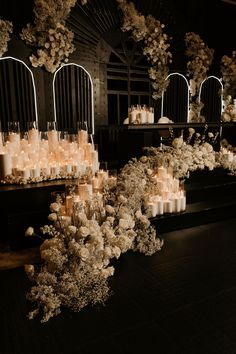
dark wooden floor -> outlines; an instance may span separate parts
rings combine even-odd
[[[79,313],[74,313],[64,310],[61,315],[42,325],[37,318],[31,321],[25,318],[30,306],[25,299],[25,295],[30,285],[22,267],[0,271],[0,317],[1,335],[0,354],[7,354],[90,354],[94,353],[125,354],[147,353],[174,354],[236,354],[236,218],[224,221],[168,233],[161,235],[165,240],[165,244],[161,252],[149,257],[136,253],[126,253],[116,262],[116,272],[110,283],[114,293],[105,306],[101,308],[87,308]]]
[[[16,268],[23,266],[25,265],[23,264],[33,264],[39,262],[40,262],[40,256],[39,247],[24,249],[16,251],[12,251],[7,248],[5,248],[5,250],[3,245],[1,245],[0,250],[0,271],[2,270]]]

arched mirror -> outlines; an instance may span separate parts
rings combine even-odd
[[[14,122],[16,121],[20,123],[20,128],[23,132],[27,130],[27,123],[31,121],[36,121],[38,124],[38,118],[36,96],[36,91],[34,79],[32,71],[29,68],[24,62],[16,58],[9,56],[0,58],[0,118],[3,131],[7,131],[9,122]]]
[[[86,122],[89,134],[94,134],[94,117],[93,94],[93,85],[91,75],[80,65],[73,63],[69,63],[62,66],[54,73],[53,82],[54,117],[59,130],[67,130],[71,133],[75,133],[79,122],[81,123]]]
[[[223,89],[223,85],[220,79],[214,76],[209,76],[209,77],[202,81],[199,91],[199,99],[204,105],[204,106],[201,111],[201,113],[205,118],[206,122],[220,122],[223,108],[223,99],[222,95]]]
[[[167,76],[166,80],[169,80],[169,84],[166,92],[162,94],[162,98],[161,117],[166,116],[175,123],[180,122],[187,122],[188,118],[189,102],[189,87],[188,82],[184,75],[177,73],[172,73]]]

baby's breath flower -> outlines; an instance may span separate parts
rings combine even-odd
[[[12,22],[5,20],[4,20],[0,18],[0,57],[2,57],[4,53],[8,50],[8,43],[10,39],[10,33],[14,32],[13,31],[13,27]]]
[[[143,41],[144,46],[143,53],[151,64],[151,66],[148,71],[150,79],[153,81],[152,85],[154,89],[153,98],[156,99],[161,98],[163,93],[167,89],[169,82],[166,78],[169,72],[169,68],[168,66],[171,62],[172,55],[169,49],[170,46],[168,42],[169,39],[166,33],[163,32],[164,26],[160,21],[149,15],[146,18],[137,11],[133,2],[128,3],[126,0],[117,0],[119,6],[123,13],[123,22],[122,31],[132,31],[132,35],[135,41]]]

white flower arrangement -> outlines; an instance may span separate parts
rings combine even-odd
[[[145,17],[136,10],[134,3],[129,3],[125,0],[117,0],[119,7],[123,13],[123,22],[122,31],[132,31],[132,36],[135,41],[143,41],[144,46],[143,53],[151,64],[149,71],[149,78],[153,81],[152,85],[154,89],[153,96],[155,100],[162,97],[163,90],[165,92],[168,86],[169,82],[166,78],[169,72],[169,65],[172,60],[172,55],[169,49],[170,45],[168,42],[169,38],[163,31],[165,26],[161,22],[150,15],[145,18]]]
[[[233,51],[231,57],[224,55],[221,59],[221,66],[222,80],[224,84],[223,94],[223,98],[225,99],[230,95],[235,98],[236,92],[236,51]]]
[[[69,15],[71,8],[75,6],[77,0],[57,0],[56,2],[53,0],[35,0],[35,5],[34,9],[35,17],[34,24],[28,24],[22,29],[21,38],[29,45],[36,48],[35,52],[29,58],[33,67],[44,67],[49,72],[53,73],[60,66],[62,62],[67,62],[69,56],[75,49],[73,42],[74,33],[67,28],[65,24],[66,19]],[[86,4],[86,1],[81,0],[81,4]]]
[[[118,176],[117,186],[111,189],[106,187],[104,195],[105,206],[101,209],[92,200],[83,206],[74,206],[71,217],[65,215],[65,210],[62,206],[60,199],[50,205],[50,213],[49,218],[52,224],[41,227],[42,234],[49,236],[43,243],[40,248],[42,264],[36,268],[32,265],[27,265],[26,271],[30,279],[34,284],[27,296],[29,300],[36,304],[37,309],[30,312],[29,318],[34,318],[37,314],[42,314],[42,322],[46,322],[50,318],[59,314],[63,305],[75,311],[80,311],[84,306],[105,303],[110,294],[108,280],[114,273],[114,266],[110,264],[114,258],[118,259],[121,255],[129,250],[138,251],[150,256],[161,249],[164,241],[157,237],[156,230],[149,219],[151,215],[149,209],[145,207],[145,200],[155,186],[152,172],[160,166],[171,167],[176,178],[187,178],[192,171],[207,169],[212,170],[217,167],[227,168],[231,174],[236,174],[236,159],[228,159],[224,151],[216,152],[213,148],[218,135],[207,131],[207,125],[202,136],[191,127],[186,142],[181,135],[173,140],[172,146],[164,146],[157,148],[146,148],[147,155],[143,156],[139,159],[133,159],[126,164]],[[30,226],[27,231],[26,235],[32,235],[33,230]]]
[[[222,120],[226,122],[232,121],[236,121],[236,51],[233,51],[231,57],[224,55],[221,59],[221,69],[223,85],[224,85],[223,92],[223,101],[224,105],[223,109]]]
[[[218,154],[218,160],[221,167],[229,171],[229,174],[232,175],[236,176],[236,148],[234,147],[230,144],[228,142],[225,138],[221,142],[221,148]]]
[[[207,73],[212,63],[214,52],[214,50],[209,48],[204,42],[199,35],[193,32],[188,32],[185,36],[185,42],[186,48],[185,55],[190,58],[187,64],[187,76],[191,77],[190,81],[191,95],[194,96],[198,93],[201,82],[207,77]]]
[[[209,133],[207,139],[205,135],[201,136],[195,133],[193,128],[190,128],[189,132],[189,136],[185,142],[182,136],[178,138],[174,138],[172,142],[172,146],[164,146],[161,148],[146,148],[146,151],[153,161],[152,163],[172,168],[174,176],[181,179],[188,178],[190,173],[197,170],[202,170],[206,168],[212,170],[219,166],[217,155],[213,148],[212,144],[210,142],[214,143],[218,135],[213,135],[213,133]]]
[[[0,18],[0,57],[2,57],[4,53],[8,50],[8,43],[10,39],[10,33],[14,32],[13,31],[13,26],[12,22],[5,20],[4,20]]]
[[[236,120],[236,98],[232,100],[232,96],[230,95],[229,95],[223,100],[223,104],[222,121],[224,122],[228,122],[232,121],[235,122]]]
[[[189,60],[187,63],[187,75],[190,79],[190,107],[189,118],[190,122],[203,122],[205,121],[204,117],[200,116],[201,109],[203,108],[203,104],[200,102],[198,97],[200,85],[201,83],[206,77],[213,60],[214,50],[209,48],[204,42],[199,35],[193,32],[189,32],[185,34],[185,41],[186,49],[185,53]]]

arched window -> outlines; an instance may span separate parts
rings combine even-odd
[[[23,131],[27,130],[27,123],[31,121],[38,121],[38,117],[36,97],[36,91],[34,79],[32,71],[29,68],[24,62],[14,57],[9,56],[0,58],[0,117],[2,126],[2,130],[6,131],[8,127],[8,122],[15,121],[19,121],[21,130]]]
[[[187,122],[188,113],[189,107],[189,87],[188,82],[184,75],[177,73],[172,73],[167,76],[166,80],[169,80],[169,84],[167,89],[165,93],[163,93],[162,97],[162,101],[161,116],[166,116],[174,122]]]
[[[107,64],[107,86],[108,108],[108,124],[122,124],[124,120],[128,115],[128,108],[132,105],[139,105],[154,106],[155,102],[152,98],[152,90],[148,74],[148,66],[143,55],[134,41],[128,38],[123,39],[116,47],[111,49],[109,61]]]
[[[90,134],[94,134],[94,117],[93,94],[93,86],[90,74],[80,65],[73,63],[69,63],[62,66],[54,73],[53,82],[53,93],[54,113],[54,117],[57,122],[59,130],[67,130],[72,133],[77,131],[77,122],[86,122]]]
[[[223,99],[222,95],[223,89],[223,85],[220,79],[215,76],[209,76],[209,77],[202,81],[199,91],[199,99],[204,105],[204,106],[201,111],[201,114],[206,117],[205,118],[206,122],[220,122],[223,108]]]

